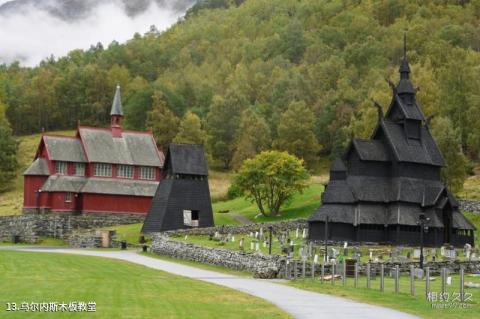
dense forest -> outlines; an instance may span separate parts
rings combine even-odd
[[[303,158],[311,166],[317,156],[335,156],[343,149],[351,136],[368,138],[377,120],[377,111],[373,106],[372,99],[387,109],[392,93],[387,80],[398,81],[398,65],[403,53],[403,34],[408,33],[408,55],[412,68],[413,83],[419,87],[417,97],[427,116],[435,116],[431,125],[449,165],[446,170],[449,182],[460,187],[464,177],[467,160],[476,161],[480,154],[480,126],[477,121],[480,111],[480,0],[437,0],[433,1],[405,0],[335,0],[327,1],[305,0],[206,0],[191,9],[183,20],[165,32],[158,32],[154,26],[144,35],[137,34],[125,44],[111,43],[107,48],[99,44],[85,51],[76,50],[63,57],[46,59],[36,68],[26,68],[17,63],[0,66],[0,99],[6,106],[6,114],[15,135],[34,133],[42,130],[72,129],[79,122],[84,125],[106,125],[115,85],[119,82],[122,88],[127,127],[133,129],[153,129],[162,147],[181,133],[184,137],[199,135],[192,141],[207,141],[209,153],[218,164],[227,168],[237,166],[244,159],[264,149],[274,148],[286,150]]]

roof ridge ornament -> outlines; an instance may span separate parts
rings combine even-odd
[[[372,98],[371,100],[376,108],[378,113],[378,119],[379,123],[384,117],[384,114],[382,106],[376,101]]]

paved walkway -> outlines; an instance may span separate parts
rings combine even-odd
[[[241,277],[197,268],[141,255],[132,251],[99,251],[68,249],[31,248],[26,247],[19,249],[40,252],[68,253],[73,254],[104,257],[118,259],[142,265],[174,274],[227,287],[267,300],[297,318],[302,319],[350,319],[412,319],[417,317],[386,308],[360,303],[337,297],[307,291],[280,284],[273,281]]]

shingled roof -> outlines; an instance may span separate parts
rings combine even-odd
[[[114,138],[110,130],[106,129],[98,129],[94,128],[80,127],[79,132],[85,147],[85,151],[90,162],[108,163],[129,165],[152,166],[160,167],[163,166],[163,158],[162,154],[158,152],[155,142],[152,135],[148,133],[134,132],[123,131],[121,138]]]
[[[403,114],[406,119],[419,120],[424,122],[425,118],[418,105],[415,99],[412,101],[413,103],[409,105],[404,102],[398,95],[399,94],[395,94],[392,103],[397,105]],[[387,117],[393,109],[396,105],[392,105],[387,113]]]
[[[87,162],[81,143],[79,139],[73,137],[53,136],[46,135],[42,137],[51,160],[57,161],[78,162],[82,163]]]
[[[34,175],[41,176],[46,176],[50,175],[50,174],[47,161],[43,158],[37,158],[24,173],[23,175],[30,176],[36,176]]]
[[[87,179],[84,177],[69,176],[55,175],[51,175],[47,180],[42,187],[41,190],[45,192],[68,192],[79,193],[84,185]]]
[[[204,154],[204,150],[203,145],[191,144],[176,144],[172,143],[169,147],[167,153],[167,167],[164,168],[167,170],[171,170],[171,173],[176,174],[197,175],[204,176],[208,176],[208,169],[206,160]]]
[[[381,121],[381,128],[385,134],[389,143],[393,149],[393,153],[398,161],[403,162],[408,162],[432,165],[437,166],[444,166],[444,160],[435,142],[428,129],[424,126],[420,127],[421,138],[418,140],[408,139],[402,125],[385,119]]]
[[[153,197],[157,189],[159,182],[149,181],[141,181],[135,180],[121,179],[89,178],[81,190],[82,193],[102,194],[125,195],[140,196],[144,196]]]
[[[51,175],[44,184],[41,189],[44,192],[66,192],[79,193],[102,194],[125,195],[154,197],[154,196],[159,183],[154,181],[143,181],[123,179],[91,178],[73,176]]]
[[[352,146],[356,149],[359,156],[361,160],[374,161],[381,161],[386,162],[390,161],[390,157],[387,150],[384,145],[381,141],[374,140],[370,140],[352,139]]]

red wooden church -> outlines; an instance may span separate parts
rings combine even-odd
[[[120,87],[117,87],[111,111],[111,128],[96,128],[79,126],[75,137],[60,136],[43,134],[34,161],[24,174],[24,212],[37,213],[54,212],[77,213],[128,213],[147,214],[159,183],[164,159],[163,153],[158,150],[151,132],[141,132],[122,130],[121,123],[123,116],[120,91]]]

